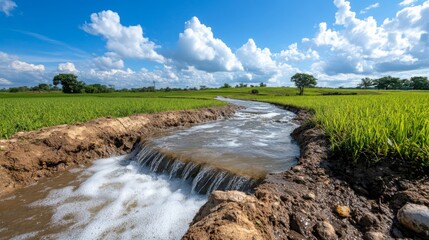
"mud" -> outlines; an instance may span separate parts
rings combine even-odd
[[[188,127],[193,124],[225,118],[231,116],[237,108],[236,106],[228,105],[226,106],[184,111],[176,111],[153,114],[144,114],[121,118],[101,118],[77,125],[64,125],[46,128],[36,131],[18,133],[9,140],[0,140],[0,195],[33,183],[44,177],[49,176],[56,172],[64,170],[68,167],[87,163],[92,160],[128,153],[139,140],[161,132],[174,127]]]
[[[296,166],[289,170],[281,173],[269,174],[253,195],[233,191],[227,192],[214,191],[196,216],[183,239],[395,239],[428,239],[401,227],[396,217],[397,211],[408,202],[429,206],[429,180],[423,169],[405,166],[386,160],[374,166],[358,166],[345,164],[340,158],[330,155],[330,145],[323,131],[306,121],[313,114],[294,108],[287,108],[297,113],[296,121],[303,125],[294,131],[293,136],[301,144],[301,155]]]

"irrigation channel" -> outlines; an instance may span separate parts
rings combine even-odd
[[[243,107],[232,118],[199,125],[186,129],[175,130],[141,143],[129,155],[97,160],[88,168],[82,167],[73,169],[15,192],[0,200],[0,239],[135,239],[179,239],[186,231],[190,222],[199,209],[207,200],[208,194],[215,190],[233,190],[250,191],[269,172],[277,172],[286,170],[296,164],[296,159],[300,151],[298,146],[289,135],[298,126],[291,121],[295,114],[266,103],[218,98]]]

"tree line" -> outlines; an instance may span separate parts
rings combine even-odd
[[[390,76],[386,76],[377,79],[365,78],[361,79],[361,83],[358,84],[358,88],[363,88],[365,89],[375,87],[373,88],[386,90],[389,89],[404,89],[425,90],[429,90],[429,81],[427,77],[419,76],[415,76],[408,79],[402,79],[395,77]]]

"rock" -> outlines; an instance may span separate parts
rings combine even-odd
[[[377,232],[368,232],[364,235],[364,239],[367,240],[384,240],[387,238],[384,235],[384,234]]]
[[[335,209],[336,213],[341,217],[346,218],[350,217],[350,208],[348,206],[338,205],[337,205]]]
[[[293,166],[292,171],[296,172],[300,172],[303,171],[303,167],[299,165],[294,167]]]
[[[324,222],[320,222],[316,227],[316,231],[320,239],[325,240],[337,239],[337,236],[334,227],[327,221],[322,221]]]
[[[314,193],[312,192],[310,192],[306,194],[303,196],[304,199],[309,200],[315,200],[316,197]]]
[[[429,237],[429,208],[425,206],[421,205],[413,204],[408,203],[398,211],[397,216],[398,219],[401,224],[408,229],[420,234],[426,237]]]

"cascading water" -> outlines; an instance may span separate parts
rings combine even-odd
[[[207,200],[207,194],[217,189],[226,190],[235,189],[245,191],[251,190],[268,172],[276,172],[285,170],[296,164],[296,158],[299,154],[299,148],[292,140],[290,134],[297,126],[291,121],[295,114],[280,109],[270,104],[256,102],[221,99],[245,107],[229,119],[209,123],[171,132],[164,136],[148,140],[140,144],[129,154],[125,156],[97,160],[87,169],[80,168],[17,191],[14,195],[0,201],[0,239],[137,239],[179,239],[185,232],[194,215]]]

